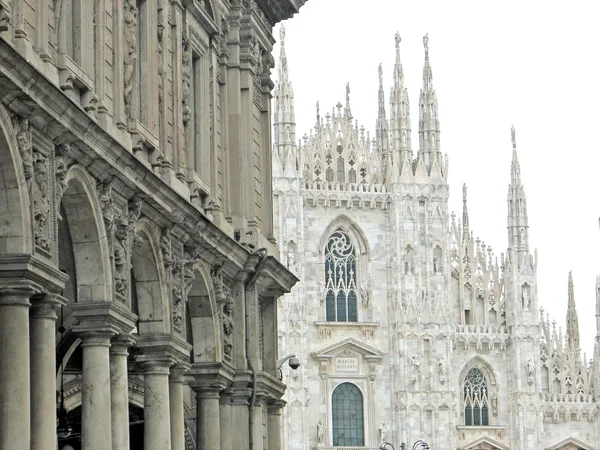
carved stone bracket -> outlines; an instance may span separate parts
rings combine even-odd
[[[0,32],[6,31],[8,30],[11,18],[10,12],[7,6],[2,3],[0,3]]]

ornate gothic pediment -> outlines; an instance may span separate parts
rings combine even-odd
[[[459,448],[462,450],[509,450],[509,447],[506,445],[487,437],[483,437],[475,440]]]
[[[589,446],[591,445],[586,444],[579,440],[571,437],[572,438],[567,438],[555,444],[545,448],[545,450],[577,450],[581,449],[588,450],[595,450],[595,447]]]
[[[351,337],[349,337],[311,353],[311,357],[318,359],[329,359],[333,356],[343,353],[353,353],[361,356],[365,359],[373,361],[378,361],[383,358],[383,353],[377,349],[361,342]]]

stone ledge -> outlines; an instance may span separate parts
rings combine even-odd
[[[71,305],[73,316],[80,322],[72,328],[77,332],[107,332],[117,334],[128,334],[134,327],[137,316],[121,303],[100,301],[101,302],[82,302]]]
[[[192,346],[175,335],[169,334],[150,334],[148,335],[139,335],[137,346],[141,353],[140,357],[136,358],[140,361],[149,360],[163,356],[168,358],[172,358],[176,362],[188,362],[190,358]]]

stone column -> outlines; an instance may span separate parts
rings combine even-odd
[[[48,294],[32,298],[32,306],[30,310],[30,343],[31,391],[31,450],[55,450],[57,441],[56,408],[56,353],[55,330],[57,315],[57,308],[66,303],[59,296]]]
[[[0,449],[30,449],[30,372],[29,323],[29,298],[35,291],[25,287],[21,288],[15,287],[0,290],[0,408]]]
[[[83,354],[82,387],[82,420],[81,424],[82,450],[112,450],[111,417],[111,388],[109,354],[110,343],[113,333],[106,331],[87,331],[80,335]]]
[[[186,450],[185,439],[185,429],[184,406],[183,393],[184,375],[190,368],[189,364],[178,364],[171,368],[169,383],[169,396],[170,408],[171,430],[171,450]]]
[[[231,391],[227,390],[220,393],[220,408],[219,412],[221,433],[221,450],[233,450],[233,445],[232,436],[234,432],[234,428],[232,423],[231,408],[232,398]],[[238,423],[235,427],[239,427]]]
[[[236,386],[235,382],[232,390],[231,415],[232,424],[239,424],[240,427],[244,427],[245,432],[241,433],[236,433],[232,435],[232,445],[234,449],[241,448],[249,448],[250,444],[249,437],[250,433],[248,429],[249,421],[249,407],[252,390],[246,387],[245,383],[240,383],[240,386]]]
[[[110,351],[110,369],[111,413],[112,446],[113,450],[125,450],[129,449],[129,412],[128,389],[128,367],[127,360],[129,347],[135,343],[135,338],[131,335],[119,335],[112,340]]]
[[[268,450],[281,450],[282,447],[281,442],[281,410],[285,405],[285,401],[281,400],[273,400],[268,402],[267,406],[268,420],[267,427],[268,425]]]
[[[197,425],[197,432],[196,436],[197,448],[204,449],[214,448],[215,444],[220,442],[221,438],[220,427],[219,398],[219,394],[220,388],[201,388],[196,390],[197,413],[196,417]]]
[[[170,368],[173,364],[173,360],[167,358],[163,360],[144,360],[140,362],[144,372],[144,450],[160,450],[171,449],[171,427],[169,393],[169,378]]]

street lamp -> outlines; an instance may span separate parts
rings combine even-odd
[[[413,444],[412,449],[412,450],[416,450],[420,447],[424,450],[430,450],[430,449],[429,445],[422,440],[418,440]],[[382,442],[379,447],[379,450],[395,450],[394,446],[389,442],[385,441],[387,442]],[[400,444],[400,449],[402,450],[406,450],[407,448],[406,444],[404,442]]]

